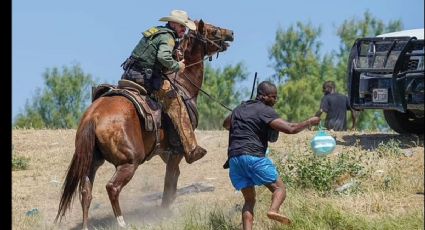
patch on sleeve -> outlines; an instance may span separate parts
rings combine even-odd
[[[167,43],[170,47],[174,47],[175,46],[175,42],[174,39],[170,38],[169,38],[167,42]]]
[[[146,37],[150,37],[155,34],[159,32],[159,29],[155,27],[151,27],[153,28],[150,28],[147,30],[143,32],[143,35]]]

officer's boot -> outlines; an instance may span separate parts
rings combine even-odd
[[[188,113],[184,104],[180,96],[176,95],[175,91],[171,87],[169,81],[165,80],[163,84],[162,88],[157,94],[161,101],[164,106],[164,110],[171,119],[179,135],[185,154],[184,154],[186,162],[190,164],[202,158],[207,152],[205,149],[197,145],[196,137],[192,127]]]

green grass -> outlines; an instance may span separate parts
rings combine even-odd
[[[270,204],[271,193],[267,189],[260,187],[257,191],[257,204],[254,211],[254,229],[275,230],[366,230],[423,229],[424,221],[424,211],[418,210],[404,213],[403,215],[393,215],[390,213],[380,213],[378,216],[370,215],[352,210],[342,210],[335,202],[336,196],[328,198],[318,197],[313,190],[308,191],[301,189],[289,189],[287,199],[282,207],[281,212],[285,213],[294,223],[290,226],[285,226],[268,219],[265,215]],[[241,211],[232,213],[227,205],[225,207],[208,209],[194,206],[186,214],[182,221],[184,227],[175,229],[194,230],[226,230],[241,229]],[[170,229],[158,227],[154,229]]]
[[[344,211],[332,204],[332,201],[320,201],[312,199],[305,200],[302,191],[293,191],[293,193],[297,193],[295,198],[288,198],[288,206],[290,210],[288,213],[292,219],[294,224],[288,227],[275,228],[278,229],[292,229],[296,230],[301,229],[307,230],[330,229],[353,230],[380,229],[423,229],[424,220],[422,211],[416,211],[412,213],[406,213],[402,216],[384,215],[377,218],[371,218],[363,214],[356,214],[349,211]]]
[[[28,168],[30,159],[25,157],[13,156],[12,159],[12,171],[22,170],[26,170]]]

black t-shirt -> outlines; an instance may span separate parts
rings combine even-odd
[[[322,111],[326,113],[325,124],[326,129],[332,129],[336,131],[343,131],[347,130],[346,120],[346,111],[350,109],[349,101],[347,96],[338,93],[326,94],[322,99],[320,107]]]
[[[270,122],[280,117],[273,108],[274,107],[269,106],[258,100],[250,100],[243,103],[234,109],[231,115],[231,125],[229,135],[229,139],[228,156],[231,157],[245,154],[264,157],[268,144],[268,130],[272,128],[269,125]]]

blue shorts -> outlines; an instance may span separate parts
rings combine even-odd
[[[269,158],[265,157],[259,157],[248,155],[241,155],[234,157],[230,158],[229,163],[230,168],[229,171],[229,176],[231,180],[232,184],[236,190],[240,190],[245,188],[250,187],[268,184],[276,182],[278,178],[278,173],[273,163]]]

